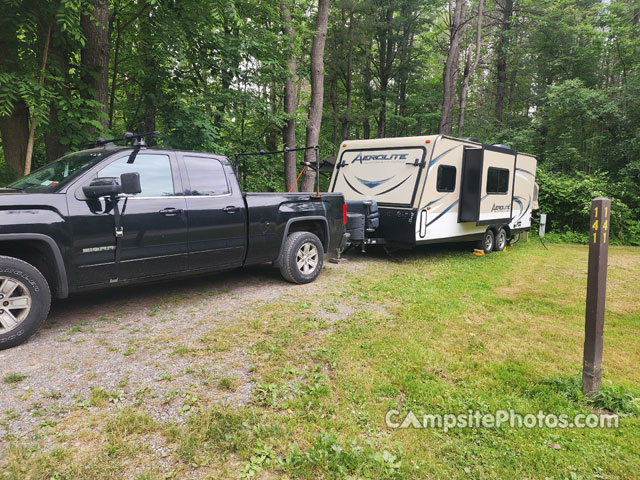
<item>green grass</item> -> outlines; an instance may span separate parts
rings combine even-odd
[[[9,373],[3,377],[2,382],[6,384],[14,384],[19,383],[26,379],[28,375],[25,375],[17,373]]]
[[[119,414],[116,420],[93,419],[103,426],[104,434],[93,433],[87,444],[94,446],[92,465],[105,478],[114,478],[114,466],[148,465],[150,456],[138,443],[142,435],[157,434],[171,450],[177,478],[196,470],[201,478],[373,478],[417,479],[432,478],[637,478],[640,461],[640,369],[640,248],[611,247],[601,394],[588,398],[582,394],[580,377],[583,345],[587,247],[553,244],[545,251],[538,242],[518,245],[504,253],[477,258],[462,248],[419,250],[404,255],[404,263],[392,263],[382,256],[370,255],[364,271],[351,270],[348,262],[325,275],[334,275],[315,296],[281,298],[247,313],[247,322],[230,322],[211,336],[220,344],[236,346],[249,353],[255,385],[250,406],[198,408],[198,398],[188,398],[189,419],[186,424],[157,425],[148,419],[142,405]],[[568,415],[617,412],[620,416],[618,429],[487,428],[435,429],[391,429],[384,422],[388,410],[417,414],[463,414],[473,409],[486,413],[511,409],[523,415],[540,412]],[[23,478],[26,470],[35,478],[56,478],[56,472],[81,472],[87,448],[39,453],[37,449],[13,443],[6,458],[6,478]],[[349,313],[337,321],[326,321],[327,305],[349,307]],[[168,355],[219,355],[219,349],[191,351],[179,347]],[[232,380],[223,376],[216,387],[227,390]],[[162,478],[161,473],[151,471],[143,478]]]

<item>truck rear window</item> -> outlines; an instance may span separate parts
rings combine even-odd
[[[190,191],[187,195],[196,196],[216,196],[229,194],[229,187],[223,166],[220,161],[212,158],[189,156],[185,156],[184,159],[190,186]]]

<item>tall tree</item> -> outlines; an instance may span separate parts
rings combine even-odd
[[[324,93],[324,52],[326,41],[328,22],[329,0],[318,0],[318,9],[316,21],[316,27],[312,43],[310,63],[311,77],[311,96],[306,133],[306,146],[309,147],[317,146],[319,142]],[[315,170],[307,168],[302,178],[301,187],[301,191],[309,191],[313,190],[315,178]],[[305,150],[305,162],[314,163],[316,159],[316,153],[312,150]]]
[[[29,132],[29,109],[26,101],[18,96],[18,92],[15,92],[8,101],[4,100],[0,106],[0,133],[5,160],[7,165],[16,173],[22,173],[24,169],[24,162],[26,155]],[[21,71],[24,64],[20,60],[19,54],[18,25],[18,15],[2,14],[0,18],[0,27],[2,31],[0,35],[0,73],[11,75]],[[3,91],[3,97],[7,96],[5,89],[12,85],[0,84]]]
[[[32,112],[26,151],[25,160],[24,175],[28,175],[31,171],[32,165],[32,160],[35,137],[35,132],[38,125],[41,120],[41,116]],[[52,20],[46,28],[46,31],[44,45],[42,53],[42,60],[39,79],[38,83],[41,89],[44,85],[46,68],[49,51],[52,28]]]
[[[282,0],[280,4],[281,17],[283,33],[287,38],[288,43],[287,66],[288,70],[285,81],[284,94],[284,112],[286,116],[286,122],[283,131],[284,148],[292,149],[296,148],[296,123],[297,101],[296,83],[297,67],[295,40],[295,32],[288,0]],[[297,191],[296,179],[297,175],[297,171],[296,152],[285,152],[284,161],[285,188],[288,192],[290,190]]]
[[[465,116],[466,111],[467,95],[470,80],[478,66],[480,58],[482,34],[483,12],[484,0],[479,0],[478,7],[478,15],[476,31],[475,54],[473,62],[471,62],[472,50],[472,44],[469,45],[467,51],[459,102],[458,125],[457,136],[463,136]]]
[[[504,0],[504,4],[500,9],[502,14],[500,22],[496,47],[496,84],[495,107],[495,117],[498,123],[503,123],[504,109],[507,81],[507,49],[509,42],[509,32],[511,28],[511,19],[513,12],[514,4],[514,0]]]
[[[449,46],[448,53],[443,73],[443,99],[440,123],[439,128],[439,133],[446,134],[450,134],[452,130],[453,109],[455,101],[459,57],[460,53],[460,44],[462,33],[462,28],[466,3],[465,0],[456,0],[454,9],[449,22]]]
[[[109,41],[109,11],[108,0],[89,0],[90,10],[82,13],[80,20],[81,27],[85,37],[85,44],[81,53],[82,79],[87,89],[87,98],[93,97],[100,103],[100,110],[104,115],[99,116],[99,121],[105,130],[109,127],[108,104],[108,83],[110,46]]]
[[[348,34],[349,42],[348,46],[346,70],[343,79],[345,91],[345,112],[342,124],[342,140],[349,138],[349,128],[351,120],[352,107],[353,73],[353,58],[355,45],[354,44],[354,34],[355,30],[354,21],[354,10],[352,7],[349,13],[349,21]]]

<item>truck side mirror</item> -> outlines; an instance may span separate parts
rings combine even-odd
[[[120,183],[122,187],[122,193],[130,195],[140,194],[141,192],[140,176],[138,172],[133,172],[129,173],[123,173],[120,178],[121,179]]]
[[[97,199],[103,197],[115,196],[124,192],[117,177],[98,177],[91,181],[90,185],[83,187],[83,194],[89,199]]]

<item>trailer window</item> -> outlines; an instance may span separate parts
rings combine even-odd
[[[452,166],[442,165],[438,167],[437,176],[437,183],[436,188],[438,192],[452,192],[455,190],[456,178],[456,167]]]
[[[503,194],[508,192],[509,186],[509,170],[500,168],[488,167],[487,177],[486,192],[488,194]]]

